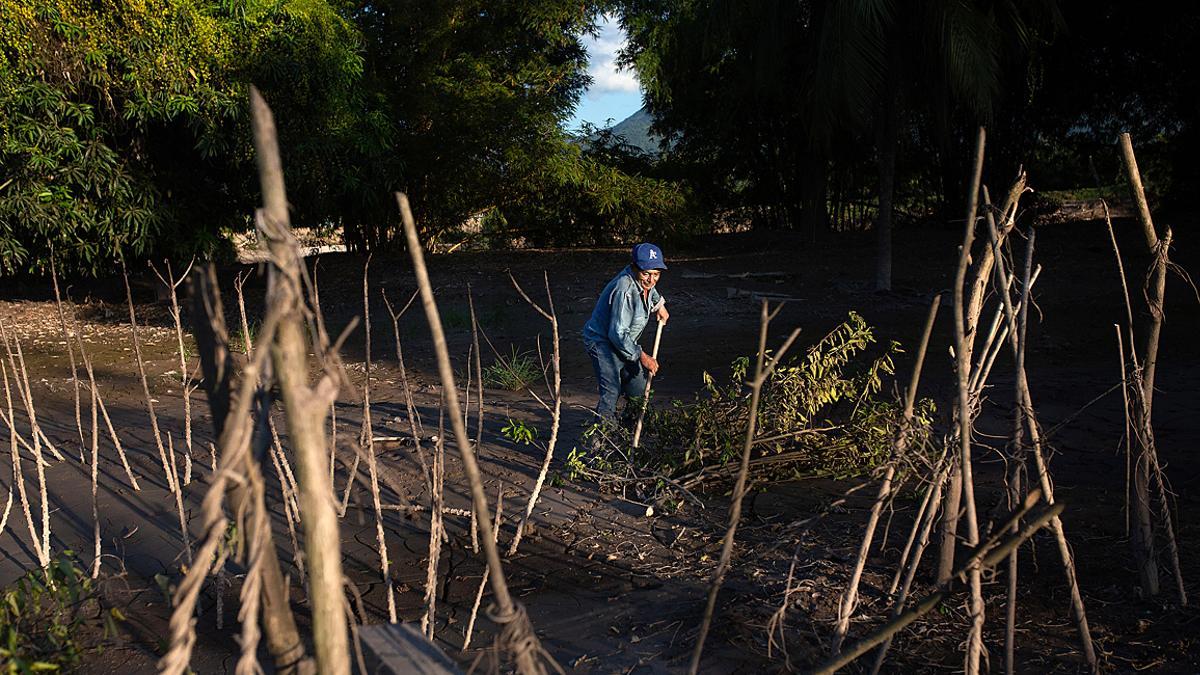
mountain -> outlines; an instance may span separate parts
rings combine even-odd
[[[623,137],[625,142],[651,155],[657,156],[660,152],[659,147],[660,138],[652,133],[650,128],[653,120],[647,109],[643,107],[622,121],[614,125],[611,130],[615,136]]]

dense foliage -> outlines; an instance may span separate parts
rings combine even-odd
[[[29,673],[66,670],[79,665],[92,650],[84,646],[83,636],[85,629],[93,639],[98,636],[106,640],[117,637],[117,623],[125,618],[119,610],[103,606],[96,580],[89,577],[71,551],[67,551],[45,568],[29,571],[0,594],[0,665],[6,673]]]
[[[734,3],[729,0],[621,0],[617,2],[430,0],[10,0],[0,4],[0,275],[43,270],[52,252],[70,269],[95,273],[119,255],[211,253],[225,242],[221,231],[246,227],[257,200],[245,105],[248,85],[258,85],[277,113],[296,223],[342,227],[352,248],[374,248],[396,244],[395,190],[408,192],[427,237],[457,242],[472,237],[486,245],[612,243],[728,225],[871,227],[943,214],[958,217],[968,139],[975,124],[988,123],[997,181],[1023,163],[1039,188],[1111,187],[1119,175],[1111,138],[1120,130],[1133,130],[1151,187],[1167,197],[1184,195],[1197,170],[1190,158],[1198,141],[1194,33],[1200,10],[1185,5],[1148,13],[1120,2],[931,0],[910,5],[878,0]],[[653,158],[593,129],[574,140],[562,129],[588,82],[584,37],[593,33],[600,11],[616,11],[630,38],[623,58],[641,80],[664,154]]]
[[[873,224],[889,230],[896,187],[897,155],[919,152],[924,169],[919,191],[956,195],[960,190],[962,131],[977,123],[989,122],[1003,91],[1018,92],[1029,54],[1054,33],[1056,15],[1053,3],[930,1],[910,6],[881,0],[856,0],[836,3],[767,1],[747,4],[722,0],[627,0],[622,18],[631,40],[622,58],[639,73],[658,132],[673,140],[673,153],[685,162],[700,165],[712,179],[706,187],[724,206],[744,210],[752,220],[776,227],[816,226],[841,215],[841,202],[870,200],[879,208]]]
[[[677,225],[686,195],[676,185],[601,162],[593,150],[580,150],[563,128],[588,80],[582,37],[595,30],[596,4],[545,0],[498,4],[469,0],[436,3],[425,0],[229,0],[68,1],[53,4],[16,0],[0,9],[0,275],[44,267],[53,248],[61,264],[87,273],[102,270],[117,256],[214,252],[223,230],[245,228],[257,201],[245,103],[248,85],[258,85],[276,112],[296,223],[343,227],[348,244],[358,249],[394,245],[398,239],[393,191],[407,191],[427,235],[435,238],[485,213],[535,234],[543,242],[614,241]]]
[[[316,0],[208,3],[197,0],[146,0],[142,2],[67,0],[55,3],[15,0],[0,7],[0,211],[0,271],[8,273],[45,263],[50,246],[71,267],[94,272],[118,255],[137,255],[155,247],[185,251],[212,247],[218,229],[243,222],[252,209],[244,104],[247,82],[257,82],[277,106],[288,139],[314,139],[289,145],[289,157],[318,158],[349,104],[354,78],[362,71],[355,30],[329,4]],[[307,194],[322,181],[318,172],[295,172],[296,194]]]

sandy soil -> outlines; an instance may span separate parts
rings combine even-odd
[[[1124,428],[1119,390],[1104,395],[1120,377],[1112,324],[1124,316],[1110,245],[1102,222],[1050,225],[1039,229],[1038,323],[1031,328],[1029,368],[1035,400],[1054,447],[1052,468],[1098,648],[1109,670],[1200,671],[1196,609],[1175,607],[1167,583],[1160,599],[1138,599],[1122,509],[1126,459],[1116,449]],[[528,608],[544,644],[567,669],[577,672],[679,672],[686,666],[724,526],[728,497],[717,490],[705,496],[706,506],[646,518],[644,508],[584,483],[560,482],[546,490],[535,514],[535,530],[508,565],[509,582]],[[899,232],[894,293],[870,293],[871,241],[856,235],[724,235],[667,252],[671,268],[660,285],[672,308],[656,390],[662,398],[692,399],[705,369],[722,378],[734,356],[751,353],[757,328],[757,293],[792,298],[773,326],[771,344],[798,325],[811,343],[855,309],[885,338],[914,346],[930,296],[949,285],[958,239],[956,231]],[[73,289],[104,396],[143,488],[134,492],[105,437],[102,446],[100,503],[107,597],[128,615],[123,634],[80,668],[84,672],[153,672],[170,612],[157,579],[169,584],[180,579],[181,539],[145,412],[119,287],[109,280]],[[798,584],[785,626],[791,666],[811,666],[826,654],[837,602],[861,534],[870,488],[830,511],[829,504],[856,482],[810,480],[764,486],[750,500],[704,665],[707,672],[751,672],[784,668],[784,656],[767,654],[767,621],[779,605],[794,553]],[[596,385],[578,337],[600,287],[624,264],[625,250],[464,253],[433,257],[431,267],[453,353],[465,358],[469,346],[468,284],[487,335],[498,350],[547,348],[547,325],[510,289],[505,272],[510,268],[532,292],[548,271],[563,330],[564,432],[552,470],[556,472],[588,419]],[[1190,287],[1171,280],[1155,411],[1160,451],[1175,492],[1185,578],[1194,593],[1200,570],[1196,457],[1200,306]],[[0,306],[0,319],[22,338],[42,426],[68,458],[78,454],[69,368],[48,289],[16,288]],[[1023,557],[1018,656],[1022,672],[1072,672],[1080,669],[1065,585],[1051,540],[1040,535]],[[547,414],[526,396],[488,390],[482,460],[490,495],[505,491],[504,543],[510,539],[540,462],[540,450],[506,442],[499,430],[510,416],[549,430]],[[404,301],[415,286],[405,258],[376,256],[371,267],[373,342],[372,400],[376,435],[401,435],[405,427],[390,323],[378,291]],[[462,635],[482,567],[470,552],[468,522],[452,516],[442,560],[437,639],[452,656],[468,665],[493,634],[484,619],[470,651],[461,653]],[[182,410],[173,335],[165,308],[144,285],[139,312],[155,404],[164,428],[182,446]],[[899,672],[959,669],[965,610],[960,597],[898,638],[888,667]],[[428,539],[428,517],[390,512],[385,520],[400,613],[406,621],[420,617]],[[48,469],[56,550],[91,551],[89,468],[71,459]],[[347,573],[362,592],[372,621],[386,617],[369,495],[355,488],[341,534]],[[884,592],[916,502],[899,499],[884,545],[868,566],[854,636],[865,633],[887,607]],[[321,298],[333,333],[361,311],[361,258],[325,254],[319,264]],[[224,629],[216,630],[212,591],[204,595],[194,667],[200,673],[233,671],[237,583],[225,592]],[[401,331],[427,433],[436,425],[438,389],[425,320],[416,312],[405,317]],[[930,350],[923,391],[948,411],[951,391],[950,324],[943,320]],[[194,539],[209,467],[207,407],[197,393],[194,480],[184,488]],[[0,586],[36,564],[22,520],[14,516],[0,538]],[[387,497],[428,503],[412,447],[386,443],[381,461],[407,494]],[[979,428],[1004,434],[1011,395],[1010,365],[1002,356]],[[1002,663],[1003,574],[988,582],[989,620],[987,635],[993,669]],[[349,459],[362,414],[354,392],[343,392],[338,409],[340,456]],[[999,498],[999,455],[981,450],[979,501],[989,514]],[[276,477],[268,474],[278,545],[285,571],[297,578]],[[450,506],[468,506],[458,461],[451,452],[447,474]],[[363,339],[360,329],[344,349],[355,382],[362,381]],[[1194,270],[1196,244],[1183,237],[1174,259]],[[250,316],[260,316],[263,281],[247,283]],[[1130,223],[1119,223],[1121,242],[1130,253],[1140,243]],[[292,598],[302,626],[307,619],[303,586],[295,585]],[[349,467],[339,464],[336,486],[346,485]],[[223,289],[231,294],[233,273],[222,269]],[[1128,254],[1127,268],[1142,269],[1140,257]],[[897,371],[906,377],[911,363],[901,358]]]

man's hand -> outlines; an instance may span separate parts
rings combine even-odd
[[[664,324],[668,321],[669,317],[669,313],[667,310],[665,304],[657,310],[657,318],[660,323]]]
[[[659,365],[656,359],[643,351],[640,358],[641,365],[654,376],[657,372]]]

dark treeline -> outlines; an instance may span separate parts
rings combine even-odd
[[[1184,194],[1195,176],[1197,68],[1193,38],[1200,14],[1194,7],[1155,8],[1151,13],[1122,2],[934,0],[910,3],[869,0],[740,3],[729,0],[630,0],[623,5],[623,23],[631,38],[624,60],[638,70],[658,132],[667,139],[676,159],[691,167],[702,194],[727,209],[740,209],[752,222],[787,228],[859,228],[868,223],[879,233],[879,288],[890,286],[890,232],[893,219],[961,218],[970,141],[978,124],[989,126],[990,170],[1005,182],[1023,164],[1039,189],[1108,188],[1120,183],[1116,135],[1131,130],[1139,141],[1160,198]]]
[[[1023,164],[1039,189],[1111,188],[1119,182],[1114,135],[1128,129],[1140,141],[1150,184],[1168,205],[1195,180],[1197,59],[1189,56],[1200,10],[1170,5],[1146,12],[1121,2],[939,0],[907,4],[878,0],[738,3],[727,0],[625,0],[618,2],[435,0],[148,0],[136,4],[117,0],[12,0],[0,6],[0,275],[42,271],[53,249],[63,267],[90,274],[107,268],[115,256],[219,254],[229,231],[245,230],[255,205],[245,92],[252,82],[264,92],[279,118],[295,223],[343,229],[347,245],[360,250],[399,245],[393,190],[408,191],[427,238],[459,241],[463,225],[472,222],[483,245],[608,243],[702,231],[716,226],[858,229],[873,227],[880,235],[879,287],[889,285],[891,223],[954,219],[964,192],[966,141],[977,124],[989,125],[994,172],[1013,172]],[[638,72],[663,147],[653,158],[602,132],[581,143],[562,129],[588,83],[584,40],[604,12],[616,13],[630,36],[623,61]]]

